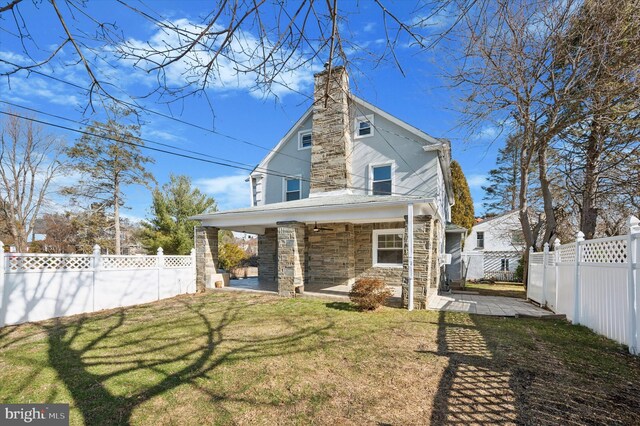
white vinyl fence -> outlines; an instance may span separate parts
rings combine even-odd
[[[529,263],[527,297],[550,308],[557,313],[565,314],[573,323],[585,325],[600,334],[627,345],[632,353],[640,353],[638,334],[640,325],[640,220],[632,216],[629,220],[630,234],[626,235],[585,241],[583,233],[579,231],[576,242],[562,245],[556,240],[553,251],[549,251],[549,247],[546,243],[542,253],[529,253]]]
[[[186,256],[164,256],[161,248],[156,255],[133,255],[121,256],[100,254],[100,246],[95,246],[93,255],[75,254],[52,254],[4,253],[1,241],[0,244],[0,326],[15,324],[151,302],[181,294],[195,292],[195,250]]]

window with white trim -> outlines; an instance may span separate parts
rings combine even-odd
[[[404,229],[390,229],[386,230],[373,230],[373,245],[372,249],[373,255],[373,266],[394,267],[402,267],[403,259]]]
[[[355,121],[355,138],[369,137],[374,135],[374,116],[372,115],[357,117]]]
[[[310,130],[305,130],[307,131],[302,131],[298,132],[298,150],[311,148],[312,144],[312,131]]]
[[[501,271],[509,271],[509,259],[507,258],[502,258],[501,261]]]
[[[477,242],[476,247],[481,249],[484,248],[484,232],[477,232]]]
[[[285,178],[285,201],[290,201],[297,200],[301,199],[301,178]]]
[[[393,191],[393,164],[384,164],[386,165],[371,166],[371,195],[391,195]]]

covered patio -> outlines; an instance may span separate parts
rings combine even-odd
[[[276,291],[282,296],[291,297],[298,293],[331,295],[344,298],[357,278],[379,278],[396,291],[404,307],[426,309],[430,295],[436,294],[440,278],[441,252],[444,248],[442,219],[435,200],[431,198],[415,197],[350,195],[342,193],[319,196],[299,200],[200,215],[193,218],[202,222],[196,230],[197,280],[202,289],[208,284],[217,267],[217,238],[219,229],[258,234],[259,278],[250,280],[242,280],[232,283],[231,288]]]
[[[278,286],[277,282],[269,281],[262,281],[257,277],[250,277],[239,279],[231,279],[226,289],[231,290],[273,293],[278,293]],[[305,285],[304,292],[297,295],[299,296],[333,298],[347,301],[350,287],[346,285],[319,285]],[[400,306],[401,302],[402,286],[387,286],[393,292],[388,304],[392,306]]]

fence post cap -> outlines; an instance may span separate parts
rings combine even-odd
[[[576,235],[576,241],[580,242],[584,241],[585,234],[581,231],[578,231]]]
[[[163,253],[163,249],[162,247],[158,247],[157,252],[158,255],[162,255]]]
[[[93,253],[96,254],[100,254],[101,249],[99,245],[97,244],[96,243],[93,247]]]
[[[554,246],[559,246],[561,243],[559,239],[560,238],[556,238],[554,241]]]
[[[640,231],[640,219],[632,215],[627,219],[627,225],[629,226],[630,232],[631,233],[639,233]]]
[[[196,249],[194,248],[192,248],[190,252],[191,255],[195,255],[196,253]]]
[[[532,253],[534,252],[534,250],[533,246],[530,246],[529,248],[529,252]]]
[[[547,249],[550,247],[549,243],[547,242],[544,243],[544,248]]]

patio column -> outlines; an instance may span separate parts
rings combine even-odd
[[[278,291],[281,296],[294,297],[297,286],[302,292],[304,288],[305,266],[305,232],[306,224],[293,221],[291,222],[277,222],[277,246],[278,254],[277,265]]]
[[[196,290],[200,293],[206,291],[206,285],[210,282],[212,275],[217,273],[218,259],[218,228],[205,226],[196,226],[194,231],[195,237],[196,259]]]
[[[427,309],[429,290],[431,278],[429,265],[433,255],[433,247],[438,245],[432,243],[433,233],[433,221],[431,216],[427,215],[418,215],[413,217],[413,252],[414,262],[413,279],[414,283],[413,300],[415,309]],[[402,299],[403,307],[409,307],[408,281],[409,277],[408,251],[408,217],[405,215],[405,243],[403,261],[403,272]]]

